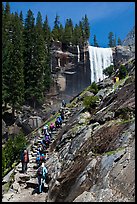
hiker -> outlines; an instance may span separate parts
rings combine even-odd
[[[63,108],[60,112],[61,119],[64,120],[64,113]]]
[[[40,148],[38,148],[36,159],[37,166],[38,168],[41,164],[41,163],[42,149]]]
[[[42,129],[42,134],[46,134],[48,131],[48,125],[45,125]]]
[[[25,173],[27,172],[27,165],[29,161],[29,157],[28,152],[26,149],[22,152],[21,158],[22,166],[22,172]]]
[[[45,156],[42,152],[42,154],[37,154],[36,160],[37,166],[38,168],[42,163],[43,162],[47,161],[46,160]]]
[[[37,166],[38,168],[41,164],[40,158],[40,154],[37,154],[36,159]]]
[[[47,173],[47,168],[45,166],[44,161],[40,167],[39,167],[37,171],[38,181],[38,187],[39,193],[42,193],[44,189],[44,184],[46,179]]]
[[[49,138],[47,135],[46,138],[42,139],[41,143],[44,151],[46,149],[50,146],[49,145],[50,141]],[[47,138],[47,137],[48,137],[48,138]]]
[[[56,129],[54,124],[52,123],[51,123],[49,128],[50,128],[51,133],[52,132]]]
[[[56,129],[57,128],[61,127],[60,126],[60,120],[59,122],[58,117],[55,122]]]
[[[64,99],[62,101],[62,107],[66,107],[66,103]]]
[[[61,116],[62,115],[58,116],[58,120],[60,124],[61,127],[62,123],[62,119]]]
[[[50,143],[51,142],[51,138],[50,135],[45,135],[45,140]]]

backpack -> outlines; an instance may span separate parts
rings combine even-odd
[[[28,154],[26,152],[24,155],[24,162],[28,162]]]
[[[45,160],[45,156],[41,155],[40,158],[41,161],[44,161]]]
[[[43,167],[39,167],[37,174],[38,172],[38,176],[42,176],[43,174]]]

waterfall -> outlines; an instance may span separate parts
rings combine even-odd
[[[78,62],[80,62],[80,52],[79,45],[77,45],[78,55]]]
[[[98,47],[88,46],[89,52],[90,67],[91,71],[91,83],[95,81],[96,82],[100,81],[98,80],[103,80],[105,78],[107,77],[103,74],[103,69],[104,69],[112,64],[113,64],[113,62],[112,49],[110,48],[102,48]]]

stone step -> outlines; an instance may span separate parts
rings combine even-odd
[[[30,180],[26,182],[27,186],[27,187],[31,187],[34,188],[38,187],[38,179],[36,178],[32,178],[34,179],[30,179]],[[44,191],[45,191],[49,188],[47,184],[45,182],[44,184]]]

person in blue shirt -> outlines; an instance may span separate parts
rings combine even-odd
[[[44,190],[44,184],[46,181],[47,174],[48,172],[46,167],[45,166],[44,161],[40,167],[39,167],[37,171],[38,181],[38,187],[39,193],[42,193]]]

